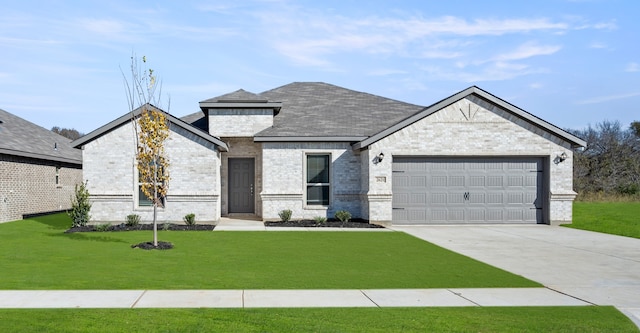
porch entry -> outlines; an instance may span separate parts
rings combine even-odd
[[[255,213],[255,163],[254,158],[228,158],[228,213],[240,213],[251,214]]]

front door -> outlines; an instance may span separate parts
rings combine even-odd
[[[253,214],[255,205],[254,195],[255,191],[254,178],[255,180],[255,166],[253,158],[228,158],[228,213],[244,213]]]

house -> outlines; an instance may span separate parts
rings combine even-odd
[[[5,111],[0,109],[0,222],[19,220],[28,215],[66,210],[70,208],[75,186],[82,181],[82,169],[81,153],[70,145],[70,140]]]
[[[159,221],[180,221],[185,214],[194,213],[199,221],[216,221],[222,216],[246,216],[277,221],[280,210],[291,209],[295,218],[333,217],[337,210],[348,210],[355,217],[381,224],[476,223],[571,223],[572,202],[576,194],[572,188],[572,148],[586,145],[584,141],[475,86],[466,89],[427,107],[397,101],[324,83],[296,82],[258,94],[241,90],[199,102],[201,111],[179,119],[169,115],[171,133],[165,147],[170,160],[171,179],[165,207],[159,211]],[[134,138],[131,115],[127,114],[73,142],[74,146],[83,150],[84,176],[88,182],[93,204],[92,216],[97,221],[122,221],[128,214],[137,213],[146,221],[152,219],[149,203],[140,195],[134,156]]]

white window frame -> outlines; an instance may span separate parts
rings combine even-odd
[[[133,185],[134,197],[134,206],[135,210],[142,210],[144,211],[153,209],[153,204],[149,205],[140,205],[141,193],[140,187],[142,183],[139,182],[139,172],[137,166],[138,165],[137,160],[134,163],[133,171],[134,179]],[[156,207],[160,210],[163,210],[166,206],[166,196],[163,199],[164,205]]]
[[[330,152],[318,151],[314,151],[312,152],[308,151],[304,152],[303,165],[304,166],[303,171],[304,197],[304,207],[313,208],[327,208],[331,205],[332,201],[332,170],[332,155]],[[326,156],[328,159],[328,178],[328,183],[307,183],[308,169],[308,156]],[[309,186],[328,186],[328,204],[310,204],[308,201],[308,190]]]

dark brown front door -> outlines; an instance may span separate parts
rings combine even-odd
[[[255,201],[254,199],[255,189],[254,181],[255,177],[255,166],[253,158],[228,158],[228,194],[229,198],[228,209],[228,213],[254,213]]]

